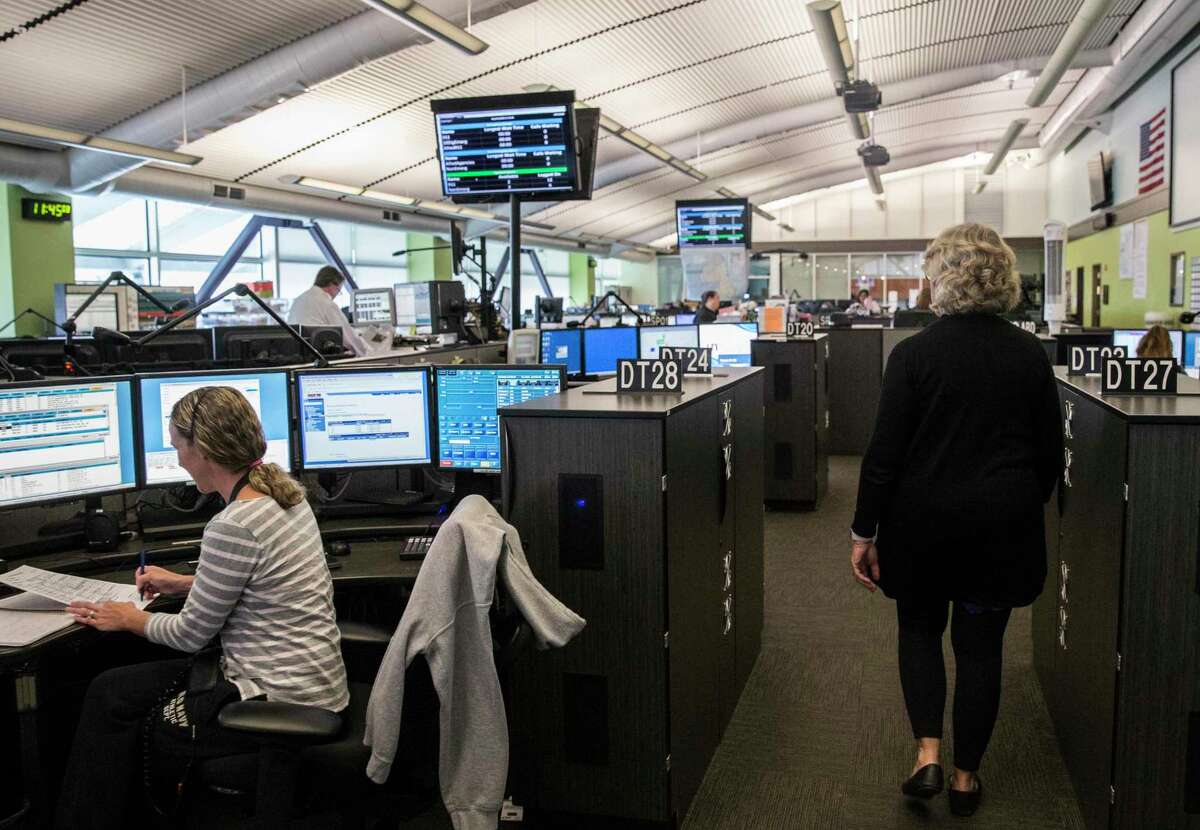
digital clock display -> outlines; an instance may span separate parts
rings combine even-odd
[[[60,223],[70,221],[72,214],[72,204],[68,202],[63,202],[34,198],[22,198],[22,217],[28,220]]]

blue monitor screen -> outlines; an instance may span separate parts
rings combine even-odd
[[[1147,333],[1147,329],[1119,329],[1114,331],[1113,338],[1113,346],[1126,346],[1128,357],[1132,358],[1136,357],[1136,348],[1142,337]],[[1172,347],[1173,356],[1178,360],[1184,356],[1183,330],[1173,329],[1168,331]]]
[[[431,464],[429,424],[429,373],[424,368],[396,368],[381,370],[345,369],[296,373],[296,388],[301,445],[300,466],[304,470],[350,469]]]
[[[695,347],[699,346],[696,326],[678,325],[676,326],[647,326],[639,328],[639,358],[644,359],[657,359],[659,355],[659,348],[663,346],[672,347]]]
[[[169,422],[171,411],[176,402],[193,390],[208,386],[233,387],[244,395],[262,422],[267,448],[264,460],[291,469],[291,451],[287,374],[286,370],[262,370],[258,371],[172,375],[146,375],[139,378],[142,418],[144,480],[147,486],[163,485],[188,482],[192,479],[178,463],[178,456],[170,441]]]
[[[137,487],[132,381],[98,379],[0,388],[0,507],[74,498]]]
[[[497,471],[501,469],[498,409],[558,393],[562,388],[562,371],[557,368],[535,367],[447,367],[437,369],[439,466],[443,468]]]
[[[545,329],[541,331],[541,347],[540,362],[544,364],[557,364],[564,365],[568,374],[575,375],[582,373],[582,333],[579,328],[572,329]]]
[[[699,325],[699,346],[712,348],[713,367],[747,367],[751,365],[751,341],[757,337],[757,323],[711,323]]]
[[[636,359],[638,355],[638,329],[631,327],[611,327],[609,328],[589,328],[584,330],[584,371],[588,374],[616,373],[618,359]]]
[[[696,313],[680,313],[675,316],[675,325],[690,325],[695,323]]]
[[[1184,333],[1185,337],[1184,359],[1183,368],[1188,369],[1200,369],[1200,347],[1200,332],[1190,331]]]

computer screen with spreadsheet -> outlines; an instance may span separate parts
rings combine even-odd
[[[127,378],[91,378],[62,382],[44,381],[0,386],[0,508],[77,498],[90,495],[134,489],[138,483],[136,473],[137,448],[132,380]]]
[[[498,410],[504,407],[559,393],[566,387],[564,366],[537,366],[439,367],[436,371],[438,425],[438,465],[443,468],[486,471],[498,471],[502,468]]]
[[[290,419],[288,404],[288,371],[282,369],[197,373],[175,373],[139,376],[138,380],[144,453],[141,459],[145,486],[166,485],[191,482],[190,476],[178,463],[178,455],[170,440],[169,426],[171,411],[177,401],[196,389],[213,386],[236,388],[245,397],[261,421],[267,446],[264,460],[277,464],[285,469],[291,469]]]
[[[300,437],[300,469],[305,471],[422,465],[431,463],[430,408],[430,374],[425,367],[378,367],[301,371],[295,373],[297,415]]]

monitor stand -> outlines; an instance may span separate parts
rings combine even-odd
[[[454,474],[454,494],[451,505],[455,508],[462,499],[469,495],[481,495],[491,503],[498,503],[501,498],[501,475],[494,473],[479,473],[467,470],[456,470]]]

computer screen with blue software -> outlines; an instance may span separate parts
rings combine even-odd
[[[379,367],[370,369],[339,369],[296,372],[296,393],[300,440],[300,469],[309,471],[432,464],[430,426],[430,375],[426,368]]]
[[[609,328],[587,328],[584,332],[584,373],[589,374],[616,373],[618,359],[636,359],[638,355],[638,329],[633,327],[611,327]]]
[[[1188,331],[1184,333],[1183,368],[1193,370],[1200,369],[1200,331]]]
[[[671,347],[695,347],[699,345],[696,325],[677,325],[675,326],[643,326],[638,329],[639,337],[639,358],[644,359],[657,359],[659,355],[659,348],[664,346]]]
[[[536,366],[506,367],[492,366],[488,367],[440,367],[436,370],[439,458],[438,465],[443,468],[488,471],[501,470],[499,423],[498,409],[558,393],[565,387],[565,375],[563,366]]]
[[[582,331],[576,327],[565,329],[542,329],[541,334],[540,362],[544,364],[557,364],[565,366],[568,374],[575,375],[582,373]]]
[[[44,381],[0,386],[0,508],[134,489],[137,485],[136,466],[135,417],[131,379],[96,379],[60,382]]]
[[[1132,358],[1136,357],[1136,348],[1142,337],[1147,333],[1147,329],[1116,329],[1113,334],[1113,346],[1126,346],[1128,357]],[[1184,331],[1177,329],[1169,329],[1168,333],[1172,346],[1173,355],[1177,360],[1184,359]]]
[[[712,361],[714,367],[747,367],[751,365],[751,343],[757,336],[757,323],[710,323],[699,325],[699,346],[712,348]]]
[[[140,376],[138,380],[144,453],[143,458],[144,480],[146,487],[191,482],[190,476],[178,463],[177,453],[170,440],[169,425],[171,412],[176,402],[192,391],[204,387],[231,387],[242,393],[262,422],[268,449],[263,460],[291,469],[291,454],[287,370],[265,370],[198,373],[178,373]]]

